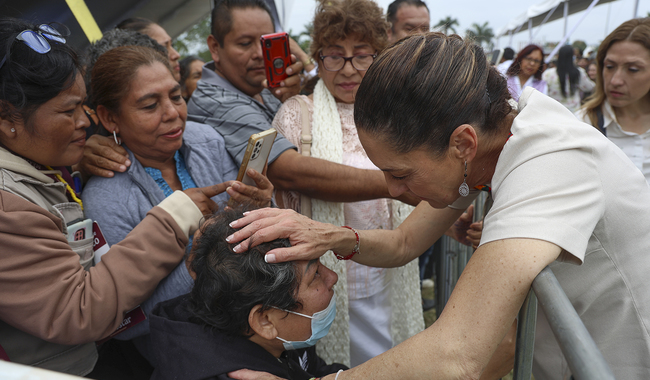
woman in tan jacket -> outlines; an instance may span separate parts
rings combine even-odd
[[[78,375],[89,374],[97,359],[96,341],[107,337],[128,319],[125,314],[138,306],[182,259],[189,236],[195,231],[202,216],[217,207],[209,198],[227,184],[176,192],[151,210],[147,216],[125,240],[111,247],[94,267],[93,232],[84,214],[74,181],[67,168],[79,162],[82,156],[88,122],[82,106],[86,93],[76,54],[66,43],[63,25],[37,25],[11,18],[0,18],[0,120],[0,357],[10,361]]]

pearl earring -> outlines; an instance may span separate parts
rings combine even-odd
[[[13,134],[14,133],[16,132],[15,128],[11,128],[10,130]]]

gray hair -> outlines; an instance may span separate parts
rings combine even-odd
[[[145,34],[129,30],[119,29],[112,29],[104,33],[102,38],[89,46],[86,52],[84,59],[85,73],[84,77],[88,98],[91,98],[91,76],[93,67],[101,55],[114,48],[125,46],[140,46],[152,48],[161,54],[166,58],[168,57],[167,49]]]
[[[191,301],[192,321],[211,328],[228,335],[243,336],[251,335],[248,317],[251,309],[257,305],[262,305],[262,310],[277,308],[285,310],[296,310],[300,305],[297,299],[298,289],[301,277],[294,262],[269,264],[264,261],[264,255],[273,248],[290,247],[288,239],[280,239],[261,244],[243,253],[232,252],[233,244],[226,243],[225,238],[236,231],[228,225],[233,221],[243,217],[243,208],[223,210],[208,219],[201,229],[201,236],[194,241],[192,269],[196,274],[195,284],[191,293]]]

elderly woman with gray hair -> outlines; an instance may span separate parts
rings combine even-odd
[[[236,254],[225,238],[235,231],[228,224],[243,216],[242,209],[220,211],[204,223],[196,240],[191,267],[196,276],[195,286],[189,294],[158,304],[151,317],[151,331],[156,367],[152,379],[230,379],[227,373],[241,369],[263,370],[287,379],[304,380],[333,373],[348,368],[338,364],[328,365],[316,355],[313,344],[328,331],[336,312],[333,287],[338,276],[317,260],[288,262],[277,265],[269,265],[264,260],[264,253],[274,248],[290,246],[288,240],[280,239],[260,245],[243,254]]]

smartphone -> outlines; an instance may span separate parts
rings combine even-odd
[[[291,60],[288,34],[284,32],[263,35],[260,37],[263,52],[265,69],[268,85],[271,88],[279,87],[281,82],[289,76],[286,73],[286,68],[291,64]]]
[[[252,135],[249,139],[245,154],[237,176],[237,180],[247,185],[256,186],[255,182],[246,174],[247,170],[252,168],[260,173],[262,173],[266,164],[277,133],[275,129],[272,128],[265,131]]]

